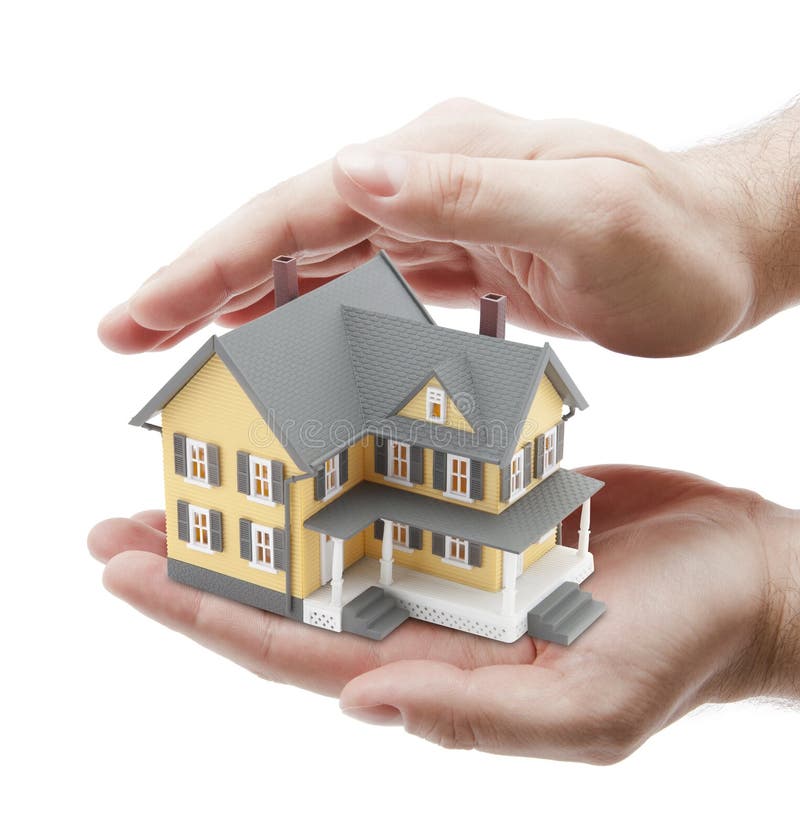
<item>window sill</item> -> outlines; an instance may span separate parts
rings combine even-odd
[[[260,496],[248,495],[248,500],[258,503],[271,507],[275,507],[277,503],[269,499]]]
[[[393,543],[393,550],[398,551],[409,554],[412,554],[415,550],[407,546]]]
[[[257,570],[269,573],[276,574],[279,572],[271,565],[264,564],[251,561],[249,564],[251,568],[257,569]]]
[[[399,485],[410,487],[414,486],[413,482],[403,478],[388,475],[384,476],[386,481]]]
[[[443,492],[443,497],[454,500],[459,501],[466,503],[473,504],[475,500],[467,496],[458,494],[447,491]]]
[[[209,547],[200,545],[187,542],[187,546],[192,550],[202,553],[210,555],[216,553]]]
[[[184,476],[185,482],[194,485],[207,488],[211,488],[212,485],[207,481],[205,481],[189,477]]]
[[[444,557],[443,556],[442,561],[446,564],[460,568],[464,570],[473,570],[474,566],[468,564],[468,563]]]
[[[340,485],[326,494],[322,500],[327,501],[333,498],[339,494],[342,490],[342,486]]]

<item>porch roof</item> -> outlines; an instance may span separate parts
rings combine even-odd
[[[499,515],[473,509],[459,504],[431,498],[409,491],[371,482],[364,481],[308,519],[304,526],[311,530],[342,539],[350,538],[379,518],[385,518],[422,529],[453,535],[503,550],[519,553],[557,526],[562,520],[603,486],[602,482],[576,472],[559,469]]]

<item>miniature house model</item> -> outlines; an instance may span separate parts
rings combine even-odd
[[[605,610],[577,585],[594,571],[588,547],[590,498],[603,484],[561,466],[565,421],[587,403],[552,350],[504,340],[505,297],[487,294],[481,301],[480,335],[438,327],[384,253],[312,292],[298,297],[295,260],[282,256],[274,261],[276,310],[206,343],[130,422],[162,433],[165,472],[169,577],[182,583],[319,627],[382,639],[409,617],[508,642],[529,635],[569,644]],[[578,549],[561,545],[561,521],[582,504]],[[160,411],[162,427],[149,422]]]

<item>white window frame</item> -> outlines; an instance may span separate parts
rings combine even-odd
[[[428,421],[439,424],[443,424],[446,420],[446,401],[444,389],[433,387],[428,387],[426,395],[426,416]],[[433,405],[437,403],[440,407],[440,417],[436,418],[433,414]]]
[[[325,477],[325,494],[324,498],[327,499],[335,495],[341,489],[340,478],[340,453],[338,453],[325,461],[324,467]],[[329,478],[333,476],[333,482],[329,489]],[[329,470],[329,463],[331,466]]]
[[[542,479],[554,472],[558,465],[557,458],[557,435],[558,427],[554,426],[545,433],[542,443],[544,449]],[[552,455],[552,462],[548,464],[548,454]],[[550,449],[548,449],[548,442],[550,442]]]
[[[251,523],[251,557],[250,566],[256,569],[271,573],[278,573],[274,566],[274,528],[254,523]],[[268,547],[270,559],[268,563],[258,561],[256,557],[259,546],[258,537],[267,535],[269,543]],[[265,547],[262,542],[261,548]]]
[[[210,487],[209,479],[208,446],[206,442],[187,437],[185,443],[186,473],[185,480],[189,483],[201,486]],[[199,458],[196,459],[192,457],[192,448],[195,447],[203,453],[202,461],[205,467],[205,479],[195,477],[191,474],[194,461],[200,462]]]
[[[524,475],[524,450],[520,449],[512,458],[510,470],[510,487],[509,500],[513,499],[521,495],[525,488]]]
[[[270,506],[275,506],[275,502],[272,499],[272,464],[271,460],[260,458],[253,455],[249,455],[249,490],[248,499]],[[256,479],[256,465],[266,470],[266,478],[260,478],[263,486],[265,480],[269,495],[267,496],[260,495],[255,493]]]
[[[409,443],[405,443],[390,439],[387,442],[387,454],[388,460],[386,477],[390,480],[407,486],[411,486],[410,473],[410,455],[411,447]],[[406,478],[396,472],[395,467],[396,459],[401,463],[405,463],[406,469]],[[398,457],[394,456],[396,451],[402,452]]]
[[[204,508],[196,505],[188,504],[189,530],[189,537],[188,546],[192,549],[203,553],[212,554],[211,543],[210,514],[210,509]],[[206,524],[205,528],[200,527],[201,533],[204,528],[207,538],[207,543],[195,540],[195,515],[206,515]]]
[[[468,457],[461,456],[448,453],[446,464],[446,489],[443,494],[446,497],[466,502],[472,503],[474,499],[470,498],[471,480],[471,463]],[[464,493],[453,491],[451,488],[451,479],[453,476],[453,467],[456,462],[466,464],[466,489]]]
[[[447,535],[445,537],[445,555],[442,559],[443,562],[464,569],[472,570],[473,566],[469,565],[469,540]],[[464,559],[462,560],[457,556],[458,548],[463,544],[464,554]]]

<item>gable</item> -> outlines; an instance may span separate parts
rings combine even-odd
[[[475,429],[471,425],[457,405],[449,391],[436,376],[432,376],[419,388],[409,398],[395,413],[400,416],[427,422],[427,394],[428,388],[436,388],[443,391],[445,395],[445,419],[442,425],[458,430],[466,431],[473,433]],[[466,396],[457,394],[455,398],[466,399]]]

